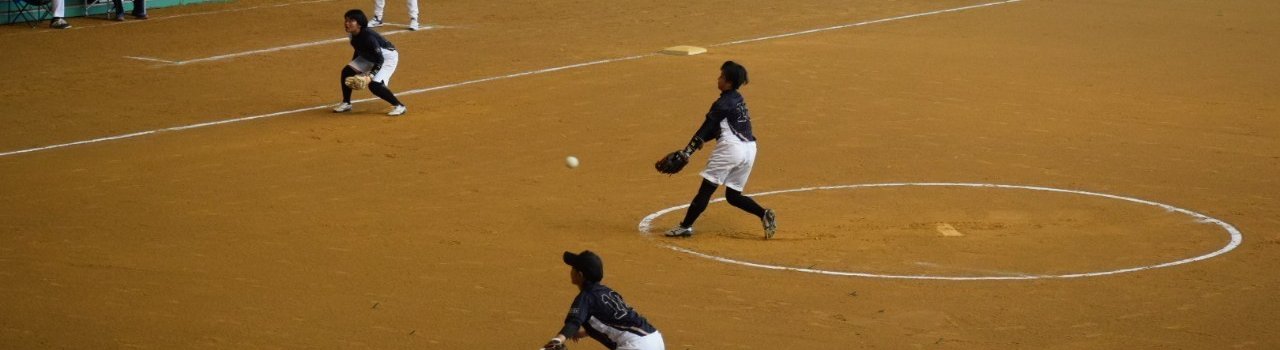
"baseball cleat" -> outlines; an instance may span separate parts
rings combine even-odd
[[[367,26],[372,28],[373,27],[379,27],[383,25],[384,25],[384,23],[380,16],[375,16],[373,19],[369,20]]]
[[[414,31],[419,30],[419,23],[417,19],[418,18],[411,18],[408,29]]]
[[[667,231],[664,235],[668,237],[691,237],[693,234],[693,227],[686,227],[678,226]]]
[[[766,209],[765,213],[761,219],[765,232],[765,239],[771,239],[775,235],[777,226],[776,223],[776,217],[775,212],[771,209]]]
[[[337,105],[332,109],[334,113],[340,113],[347,112],[352,110],[352,104],[351,104],[347,102],[344,102]]]
[[[402,105],[398,105],[400,106],[395,106],[391,111],[386,114],[389,116],[399,116],[404,114],[407,112],[407,108]]]
[[[72,27],[65,19],[61,18],[54,18],[50,23],[50,27],[54,29],[66,29]]]

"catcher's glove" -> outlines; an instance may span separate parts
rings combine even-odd
[[[553,339],[546,344],[540,349],[545,350],[566,350],[567,348],[561,340]]]
[[[345,78],[344,83],[349,88],[356,90],[362,90],[366,88],[370,83],[372,78],[371,75],[365,74],[359,74]]]

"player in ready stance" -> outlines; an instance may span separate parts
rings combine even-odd
[[[346,84],[347,78],[360,74],[368,74],[372,76],[367,88],[375,95],[393,105],[393,109],[386,115],[393,116],[398,116],[403,114],[408,110],[389,89],[387,85],[398,64],[398,54],[394,45],[368,26],[368,19],[360,9],[351,9],[344,14],[344,28],[350,35],[350,42],[354,49],[352,61],[342,69],[341,78],[343,101],[332,109],[336,113],[342,113],[352,110],[351,98],[352,88]]]
[[[563,252],[563,262],[572,267],[569,280],[581,290],[574,300],[560,332],[541,348],[547,350],[563,350],[565,339],[577,340],[589,336],[598,341],[610,350],[664,350],[665,346],[661,333],[642,316],[626,303],[621,295],[600,283],[604,274],[602,261],[599,256],[587,249],[578,254]]]
[[[725,198],[730,204],[760,218],[764,228],[766,239],[772,238],[776,230],[776,218],[773,210],[763,208],[752,199],[742,194],[754,164],[757,148],[749,113],[744,99],[737,89],[748,83],[747,69],[731,60],[722,64],[717,84],[721,94],[711,107],[702,124],[686,147],[667,156],[656,165],[659,171],[670,174],[678,171],[684,165],[670,166],[671,158],[682,158],[687,164],[688,156],[700,148],[705,140],[717,139],[717,143],[709,158],[706,167],[701,173],[703,180],[681,223],[664,234],[669,237],[688,237],[693,235],[693,224],[706,208],[711,197],[721,183],[726,186]]]

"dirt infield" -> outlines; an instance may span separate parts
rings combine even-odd
[[[341,32],[341,13],[370,1],[242,1],[152,10],[152,20],[122,23],[73,17],[70,31],[0,25],[5,85],[0,100],[0,349],[115,348],[533,349],[557,331],[574,294],[559,252],[592,249],[604,257],[607,283],[663,331],[668,349],[1279,349],[1280,281],[1280,147],[1280,2],[1259,0],[785,1],[423,1],[427,30],[389,34],[403,60],[390,86],[410,108],[406,116],[388,119],[382,101],[358,102],[353,113],[336,115],[321,107],[339,102],[338,72],[351,54]],[[655,174],[651,162],[685,143],[715,97],[716,68],[727,59],[747,66],[752,82],[744,88],[761,148],[747,193],[857,184],[940,183],[1002,184],[1103,194],[1185,209],[1229,224],[1244,236],[1237,247],[1223,227],[1185,213],[1117,198],[1014,188],[937,186],[864,187],[786,192],[756,198],[779,213],[778,238],[765,241],[757,220],[721,202],[710,205],[691,239],[671,240],[637,230],[643,218],[688,203],[697,188],[705,150],[682,175]],[[834,276],[721,262],[681,250],[755,264],[881,276]],[[1197,262],[1096,276],[1063,278],[1054,276],[1149,267],[1224,250]],[[653,54],[674,44],[710,47],[707,54],[685,57]],[[1037,278],[984,280],[917,279],[911,276],[993,276]],[[684,212],[678,209],[653,219],[653,232],[671,226]],[[389,21],[405,22],[402,2],[388,3]],[[582,160],[577,170],[562,165],[569,154]],[[823,28],[829,30],[741,42]],[[573,349],[601,349],[586,341]]]

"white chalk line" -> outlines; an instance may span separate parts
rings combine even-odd
[[[133,133],[53,145],[0,153],[0,157],[77,145],[129,138],[153,134],[168,131],[175,131],[240,122],[302,112],[331,108],[333,105],[321,105],[259,115],[214,121]],[[485,82],[553,72],[562,70],[635,59],[652,56],[657,54],[645,54],[618,58],[608,59],[529,71],[479,79],[432,87],[404,91],[396,94],[399,96],[403,96]],[[376,96],[362,99],[352,100],[353,104],[379,100]]]
[[[191,129],[204,126],[224,124],[313,110],[325,108],[329,106],[314,106],[287,111],[190,125],[99,138],[11,151],[0,152],[0,157],[92,143],[129,138],[156,133],[162,131],[169,131]],[[581,63],[506,75],[479,79],[451,84],[406,91],[396,95],[407,95],[491,81],[563,70],[601,64],[655,56],[656,53],[646,54]],[[895,20],[918,17],[930,14],[938,14],[962,10],[1016,2],[1022,0],[1008,0],[945,10],[935,11],[912,15],[901,16],[860,23],[877,23]],[[714,46],[723,46],[778,38],[840,28],[824,29],[792,33],[719,44]],[[357,103],[375,100],[375,97],[352,101]],[[840,27],[845,28],[862,24],[854,24]]]
[[[125,56],[123,57],[138,60],[150,61],[163,63],[170,64],[174,64],[178,62],[173,61],[147,57],[129,56]]]
[[[1215,251],[1202,255],[1159,264],[1106,271],[1076,273],[1053,275],[1025,275],[1021,274],[994,276],[950,276],[928,275],[883,274],[859,272],[838,271],[784,266],[744,261],[707,254],[665,243],[658,243],[667,248],[684,253],[721,262],[765,269],[793,271],[838,276],[898,279],[969,281],[980,280],[1011,280],[1060,279],[1104,276],[1169,267],[1207,259],[1229,252],[1240,245],[1243,238],[1242,233],[1232,225],[1218,219],[1186,209],[1152,201],[1110,194],[1035,186],[970,183],[883,183],[879,184],[866,184],[812,187],[765,192],[747,195],[753,197],[784,193],[840,189],[918,186],[969,187],[1032,190],[1094,196],[1125,201],[1158,207],[1171,212],[1176,212],[1195,218],[1197,222],[1217,225],[1226,231],[1231,237],[1227,245]],[[653,220],[669,212],[689,207],[685,204],[660,210],[643,218],[638,225],[639,232],[648,236]],[[723,197],[712,202],[723,201]]]
[[[336,1],[337,0],[313,0],[299,2],[268,5],[205,12],[201,12],[164,16],[152,16],[146,20],[138,20],[119,22],[112,22],[99,25],[85,26],[77,24],[68,29],[47,29],[39,31],[36,33],[57,32],[69,30],[78,30],[105,27],[117,25],[125,25],[166,20],[185,17],[211,15],[252,10],[264,8],[292,6],[293,5],[307,4]],[[15,33],[9,35],[19,34],[21,33]]]
[[[710,45],[712,47],[724,46],[789,37],[841,29],[912,18],[948,13],[1018,2],[1022,0],[1009,0],[1005,1],[995,2],[948,9],[907,15],[882,19],[861,22],[795,32],[756,38],[733,41]]]
[[[124,56],[122,57],[133,59],[160,62],[175,65],[183,65],[193,63],[215,61],[238,57],[302,48],[321,45],[348,41],[349,37],[341,37],[343,38],[329,39],[302,43],[248,51],[213,56],[179,61],[174,61],[155,58],[134,56]],[[380,33],[385,36],[394,35],[413,31],[405,29],[406,30],[397,30]],[[444,28],[444,26],[432,26],[426,29],[420,29],[419,32],[437,28]]]

